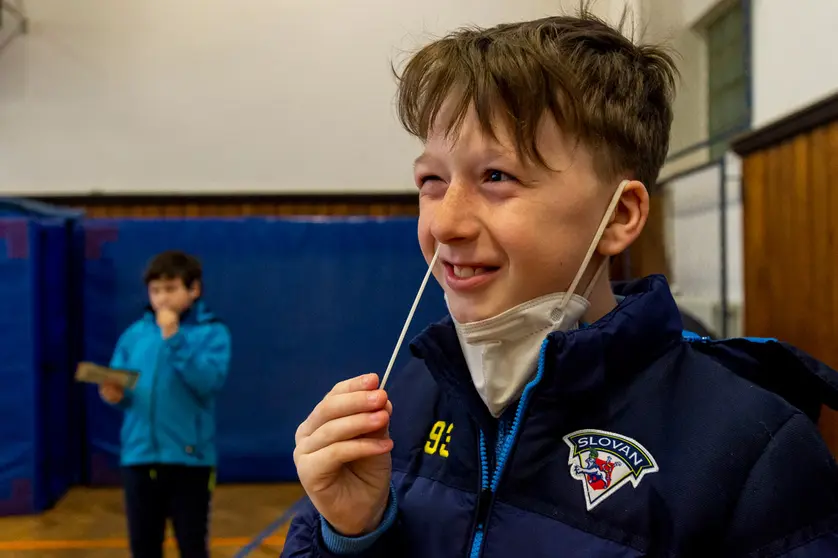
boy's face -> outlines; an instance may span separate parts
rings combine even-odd
[[[462,323],[486,319],[538,296],[566,290],[580,266],[618,184],[603,186],[597,178],[589,152],[563,135],[552,119],[545,119],[539,132],[538,147],[551,170],[520,160],[509,135],[499,128],[496,141],[482,132],[473,110],[465,119],[459,135],[431,132],[415,168],[415,179],[420,191],[419,241],[426,260],[431,261],[437,243],[441,243],[440,263],[433,272],[447,294],[449,308],[454,318]],[[584,290],[599,260],[595,259],[581,281],[579,291]]]
[[[179,314],[189,308],[200,295],[200,285],[196,280],[191,288],[187,288],[181,278],[160,278],[148,282],[148,292],[150,303],[154,311],[157,312],[162,309],[168,309],[176,312]]]

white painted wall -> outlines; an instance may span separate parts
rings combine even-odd
[[[703,141],[708,137],[709,131],[707,100],[707,58],[704,39],[697,31],[685,29],[673,34],[670,44],[677,54],[680,77],[673,107],[674,117],[670,140],[670,155],[674,157],[661,172],[661,181],[673,175],[704,164],[709,158],[709,149],[705,148],[684,152],[689,148]]]
[[[724,0],[675,0],[681,7],[681,25],[685,28],[692,28],[696,26],[705,18]]]
[[[819,0],[754,0],[753,31],[753,85],[754,89],[753,126],[759,127],[802,108],[838,91],[838,58],[835,54],[835,37],[838,32],[838,2]]]
[[[561,0],[361,0],[349,3],[332,0],[144,0],[136,3],[111,0],[24,0],[31,19],[31,34],[16,40],[0,54],[0,194],[42,195],[99,192],[119,193],[178,192],[395,192],[412,190],[411,162],[418,149],[395,121],[393,106],[395,87],[389,63],[432,36],[465,24],[487,24],[545,16],[561,11]],[[607,17],[624,0],[598,0],[594,9]],[[568,11],[579,3],[569,0],[563,2]]]
[[[720,308],[722,256],[720,224],[720,184],[722,177],[720,165],[713,165],[672,180],[666,185],[667,207],[665,226],[669,242],[669,256],[672,272],[671,280],[679,302],[718,333],[722,331]],[[725,167],[727,252],[726,257],[727,296],[732,314],[728,321],[728,336],[737,335],[742,329],[740,310],[744,299],[741,181],[741,162],[734,156],[729,156]]]
[[[721,178],[720,165],[714,165],[673,180],[667,186],[669,208],[666,226],[678,248],[670,255],[672,265],[673,281],[684,295],[695,297],[720,298],[720,281],[721,267],[719,189]],[[740,166],[736,157],[729,157],[726,172],[727,226],[728,242],[727,263],[728,295],[731,300],[741,301],[743,297],[742,253],[741,228],[741,215]]]
[[[723,0],[647,0],[647,13],[652,14],[651,23],[657,40],[665,41],[675,51],[680,77],[677,93],[673,107],[674,117],[670,142],[670,154],[676,156],[661,171],[661,181],[707,162],[709,157],[709,149],[694,150],[684,156],[676,154],[707,139],[708,133],[707,84],[707,64],[706,43],[700,28],[701,23]]]
[[[834,37],[838,29],[838,2],[819,0],[752,0],[752,48],[753,127],[758,128],[798,110],[838,91],[838,57],[834,56]],[[706,58],[701,30],[704,19],[726,0],[645,0],[649,5],[647,11],[657,19],[662,12],[666,14],[666,25],[675,47],[681,54],[680,66],[685,77],[676,104],[676,112],[672,135],[672,152],[706,138],[706,93]],[[684,163],[679,163],[678,168],[670,167],[664,174],[684,169]]]
[[[707,90],[707,57],[704,37],[695,27],[721,0],[642,0],[647,36],[651,41],[666,44],[674,53],[680,74],[677,91],[673,107],[674,117],[670,141],[670,153],[675,154],[706,139],[708,134]],[[709,153],[708,149],[700,149],[678,157],[665,166],[661,173],[662,181],[676,174],[703,164],[708,161]]]

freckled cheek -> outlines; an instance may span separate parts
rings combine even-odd
[[[495,239],[508,261],[510,269],[514,276],[524,279],[529,283],[538,283],[543,279],[548,281],[547,276],[555,275],[557,268],[561,268],[561,261],[563,257],[564,239],[549,229],[529,231],[524,225],[512,230],[517,234],[498,235]]]

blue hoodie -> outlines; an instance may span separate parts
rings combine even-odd
[[[544,341],[537,373],[519,399],[498,421],[491,416],[473,386],[451,318],[429,327],[410,345],[415,358],[387,387],[395,410],[391,422],[393,473],[389,507],[378,530],[361,538],[340,537],[308,502],[292,522],[282,556],[288,558],[350,556],[361,558],[534,558],[747,557],[821,558],[838,555],[838,468],[816,427],[821,404],[838,409],[838,373],[792,347],[774,340],[738,339],[715,341],[682,332],[681,317],[665,280],[657,275],[615,289],[622,299],[614,311],[586,328],[550,334]]]
[[[182,315],[178,333],[166,340],[162,338],[153,313],[149,311],[122,333],[109,366],[139,372],[139,378],[133,390],[126,390],[124,398],[117,406],[125,410],[125,416],[121,433],[121,463],[125,466],[151,464],[174,464],[194,466],[215,466],[217,462],[215,442],[215,399],[226,379],[230,357],[230,335],[227,327],[215,318],[202,301],[198,301]]]

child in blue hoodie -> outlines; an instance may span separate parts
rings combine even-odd
[[[208,309],[201,299],[203,269],[197,258],[179,251],[167,251],[153,258],[144,276],[151,306],[143,317],[130,326],[119,339],[110,366],[140,372],[134,389],[126,390],[115,384],[104,384],[99,391],[103,400],[126,411],[121,433],[121,458],[131,551],[135,558],[161,558],[166,520],[171,517],[180,553],[183,558],[208,558],[208,520],[217,455],[215,445],[215,399],[227,376],[231,344],[229,331]]]

